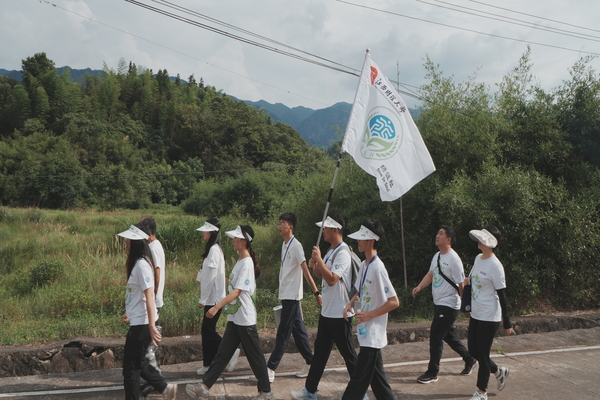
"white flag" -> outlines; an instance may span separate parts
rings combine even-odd
[[[435,170],[435,166],[405,103],[378,67],[367,53],[342,147],[343,151],[349,153],[360,167],[376,178],[382,201],[393,201],[400,197],[416,184]]]

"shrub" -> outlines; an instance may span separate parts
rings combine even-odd
[[[30,282],[32,287],[39,287],[50,286],[58,279],[64,274],[64,265],[58,261],[54,260],[47,261],[43,261],[36,265],[32,270],[30,274]]]

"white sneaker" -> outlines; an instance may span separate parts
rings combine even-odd
[[[487,400],[488,398],[487,394],[484,394],[478,391],[476,391],[471,399],[472,400]]]
[[[177,390],[177,384],[168,384],[164,391],[162,392],[163,398],[165,400],[174,400],[176,396]]]
[[[498,383],[498,391],[499,391],[503,390],[506,384],[506,381],[509,374],[509,371],[507,367],[499,367],[498,372],[496,376],[496,379]]]
[[[317,400],[317,394],[315,393],[311,393],[306,390],[306,388],[303,388],[299,391],[294,391],[290,392],[292,398],[296,400]]]
[[[235,368],[238,362],[240,353],[240,349],[239,348],[235,350],[234,354],[227,365],[226,369],[228,372],[232,372]]]
[[[190,384],[186,385],[186,391],[189,396],[195,399],[206,400],[208,400],[210,394],[209,390],[205,389],[203,383],[198,383],[200,384]]]
[[[275,378],[275,371],[269,368],[267,368],[268,374],[268,378],[270,383],[273,383]]]
[[[208,371],[209,367],[205,366],[203,366],[203,367],[197,370],[197,375],[202,376]]]
[[[300,371],[296,372],[296,374],[295,375],[300,378],[304,378],[307,377],[310,369],[310,364],[304,364],[304,365]]]

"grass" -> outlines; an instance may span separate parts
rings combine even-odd
[[[0,333],[0,345],[11,345],[67,339],[77,335],[100,337],[123,337],[128,327],[120,322],[123,313],[126,279],[124,265],[126,256],[124,242],[115,235],[146,215],[153,215],[158,225],[157,235],[165,248],[167,260],[166,273],[165,304],[161,311],[161,321],[164,336],[199,335],[202,311],[198,309],[199,283],[195,280],[204,248],[200,233],[194,230],[204,223],[205,218],[183,214],[179,208],[163,207],[151,210],[102,212],[94,210],[74,210],[70,211],[0,208],[0,319],[2,326]],[[272,308],[280,304],[277,294],[281,241],[274,223],[261,225],[227,216],[220,219],[224,230],[232,230],[239,224],[250,224],[255,230],[255,251],[259,254],[263,274],[257,282],[257,327],[264,332],[275,332],[275,326]],[[429,318],[432,311],[431,298],[422,293],[415,301],[402,290],[397,290],[403,309],[392,313],[390,321],[413,320],[419,318]],[[307,293],[302,303],[306,326],[316,328],[320,311],[311,294]],[[234,265],[236,256],[229,239],[223,235],[224,249],[228,273]],[[219,319],[219,329],[224,330],[226,318]]]

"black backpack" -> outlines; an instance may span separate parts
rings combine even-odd
[[[345,282],[348,298],[350,301],[358,292],[356,288],[355,289],[355,284],[359,271],[360,266],[362,262],[349,246],[341,246],[334,251],[331,257],[331,261],[332,265],[336,256],[339,251],[343,249],[349,253],[351,258],[351,282]],[[344,279],[340,278],[342,281]]]

